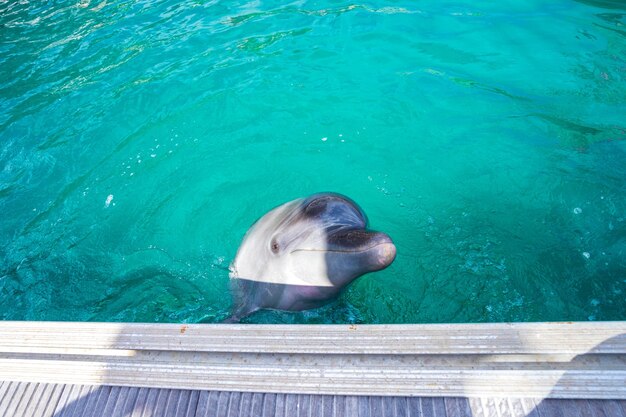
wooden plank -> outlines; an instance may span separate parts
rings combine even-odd
[[[132,406],[131,412],[126,414],[125,416],[135,416],[150,415],[146,412],[145,408],[149,390],[151,390],[147,388],[137,388],[136,396],[135,397],[134,402]]]
[[[269,393],[265,393],[264,396],[263,400],[262,417],[272,417],[275,415],[276,407],[276,396]]]
[[[299,394],[298,396],[299,400],[299,404],[298,417],[313,417],[311,413],[311,395],[307,394]]]
[[[278,393],[274,396],[275,400],[275,407],[274,416],[279,417],[284,417],[285,415],[285,394],[281,393]]]
[[[541,416],[547,415],[555,417],[564,417],[559,406],[559,403],[554,400],[549,399],[545,399],[537,404],[536,409]]]
[[[624,353],[626,342],[626,322],[562,323],[501,323],[479,324],[403,325],[292,325],[278,326],[269,325],[151,324],[129,323],[25,322],[0,322],[0,352],[17,352],[81,354],[86,350],[95,350],[105,354],[132,355],[134,350],[164,350],[210,352],[308,353],[405,354],[541,354]]]
[[[344,417],[346,414],[346,401],[345,396],[333,396],[333,411],[332,413],[333,417]]]
[[[129,387],[121,390],[120,395],[117,402],[111,417],[125,417],[130,416],[135,408],[139,393],[140,388],[136,387]]]
[[[111,387],[111,389],[103,409],[102,410],[102,415],[110,416],[112,414],[122,390],[127,388],[117,386]]]
[[[437,417],[435,413],[433,398],[429,397],[422,397],[424,398],[420,398],[420,408],[421,412],[424,417]]]
[[[346,396],[345,405],[345,416],[348,417],[356,417],[359,415],[358,412],[358,397],[354,396]],[[302,417],[307,417],[309,416],[308,412],[307,414],[302,415]]]
[[[199,399],[199,391],[195,390],[191,391],[189,391],[190,395],[189,394],[189,399],[185,412],[180,414],[181,417],[194,417],[196,413],[197,406]],[[249,395],[246,393],[244,393],[244,395]]]
[[[407,399],[404,397],[395,397],[394,406],[395,406],[395,410],[393,415],[396,417],[399,417],[408,415],[407,403]]]
[[[617,417],[613,414],[608,414],[608,410],[604,409],[605,401],[599,401],[589,400],[588,402],[591,409],[592,414],[596,417]]]
[[[287,394],[285,397],[285,404],[284,411],[285,409],[284,415],[288,417],[297,417],[298,413],[298,395],[296,394]]]
[[[524,412],[523,406],[519,398],[517,398],[513,397],[508,399],[512,415],[515,417],[524,417],[527,415]]]
[[[14,382],[10,381],[4,381],[0,380],[0,405],[4,404],[5,402],[5,398],[7,394],[8,388]],[[0,415],[4,414],[4,409],[0,408]]]
[[[383,401],[382,397],[376,396],[370,396],[369,399],[369,412],[371,416],[383,416]]]
[[[264,399],[265,394],[259,393],[254,393],[253,396],[252,400],[251,413],[252,416],[257,417],[261,415],[263,409],[263,405]]]
[[[211,410],[213,410],[216,405],[216,399],[214,405],[212,396],[216,394],[209,391],[202,391],[199,396],[198,403],[196,411],[196,417],[208,417]]]
[[[617,417],[622,417],[621,409],[620,408],[616,401],[606,400],[601,401],[595,400],[599,403],[600,403],[603,410],[606,416]]]
[[[189,390],[170,390],[167,405],[163,416],[170,417],[178,417],[182,416],[185,410],[187,404],[189,400]]]
[[[86,385],[74,385],[65,406],[61,412],[57,412],[56,415],[60,417],[62,416],[71,417],[75,415],[79,415],[78,409],[82,410],[85,406],[86,399],[90,392],[92,386]]]
[[[0,416],[8,416],[12,417],[19,416],[38,416],[45,417],[52,416],[61,391],[58,386],[50,384],[34,384],[14,382],[3,382],[0,391]]]
[[[551,396],[557,398],[609,398],[620,399],[626,397],[626,371],[624,363],[609,361],[597,367],[580,364],[580,368],[560,369],[550,362],[530,369],[514,363],[475,363],[456,357],[414,357],[403,355],[401,359],[379,355],[329,357],[324,355],[312,357],[264,355],[206,356],[191,355],[188,359],[181,355],[169,356],[162,351],[147,358],[107,358],[71,360],[73,358],[31,359],[0,358],[0,377],[11,380],[85,384],[101,384],[206,390],[275,392],[356,395],[476,396],[506,396],[523,394],[531,396]],[[443,359],[449,363],[445,367],[442,363]]]
[[[382,410],[381,415],[386,416],[393,417],[393,415],[395,407],[393,403],[393,397],[386,396],[382,396],[381,399],[382,406],[381,408]]]
[[[183,405],[181,404],[188,402],[188,394],[191,390],[183,390],[178,389],[174,390],[171,390],[170,396],[168,400],[168,403],[165,414],[167,416],[177,417],[182,415],[183,411]]]
[[[215,410],[217,416],[225,416],[227,415],[229,400],[230,402],[230,393],[228,392],[219,392],[218,395],[217,406]]]
[[[37,387],[37,383],[22,383],[25,385],[25,389],[23,393],[22,397],[17,405],[14,415],[23,415],[24,412],[28,405],[32,400],[33,394]]]
[[[42,416],[43,414],[40,408],[40,404],[48,399],[53,387],[48,384],[34,383],[34,389],[31,396],[30,401],[26,405],[24,409],[18,410],[17,415],[32,416]],[[2,401],[2,396],[0,392],[0,404]]]
[[[252,411],[253,393],[242,393],[241,396],[240,413],[241,417],[253,417]]]
[[[25,384],[22,384],[14,382],[10,382],[7,390],[5,393],[3,400],[3,406],[0,410],[2,412],[1,417],[13,417],[15,411],[25,389]]]
[[[358,415],[361,416],[369,416],[371,415],[370,408],[370,402],[369,397],[365,396],[359,396],[358,399]],[[312,411],[311,416],[320,415],[318,414],[314,414],[314,410],[312,407]],[[312,399],[312,403],[314,402],[314,398],[318,397],[313,395]]]
[[[90,397],[85,407],[85,416],[92,417],[97,417],[101,415],[100,412],[106,405],[109,395],[111,391],[112,387],[108,386],[99,386],[93,385],[97,387],[93,392]]]
[[[450,397],[445,398],[446,415],[449,417],[473,417],[468,400],[464,398]]]
[[[10,403],[5,412],[7,416],[14,416],[21,407],[22,403],[29,401],[27,397],[29,395],[30,389],[30,383],[22,383],[18,384],[13,394],[13,398],[11,399]]]
[[[411,417],[422,417],[421,404],[421,399],[416,397],[412,397],[407,399],[407,405],[408,415]]]

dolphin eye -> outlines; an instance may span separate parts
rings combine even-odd
[[[271,247],[271,251],[276,254],[279,252],[280,248],[278,243],[276,239],[272,239],[270,247]]]

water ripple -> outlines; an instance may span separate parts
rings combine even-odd
[[[623,298],[626,163],[624,14],[618,1],[584,1],[469,3],[361,3],[320,1],[264,2],[93,0],[64,0],[51,2],[0,1],[0,317],[6,319],[44,319],[180,321],[219,320],[229,310],[227,266],[249,224],[277,203],[325,189],[349,194],[363,205],[375,227],[390,233],[399,246],[398,259],[390,269],[357,281],[341,299],[319,311],[296,315],[267,313],[249,321],[320,322],[392,322],[616,319],[626,314]]]

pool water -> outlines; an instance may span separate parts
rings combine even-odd
[[[264,213],[283,202],[324,190],[346,194],[363,206],[373,228],[390,234],[399,249],[395,263],[386,270],[359,278],[338,300],[323,308],[301,313],[261,312],[246,319],[258,323],[385,323],[626,320],[626,4],[620,0],[388,1],[256,1],[0,0],[0,319],[175,322],[216,322],[227,317],[230,306],[228,267],[247,228]]]

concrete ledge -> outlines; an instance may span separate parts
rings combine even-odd
[[[351,326],[197,325],[102,323],[0,322],[0,380],[34,382],[87,384],[251,392],[358,395],[501,397],[514,396],[564,398],[626,399],[626,322],[588,323],[557,323]]]

